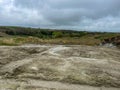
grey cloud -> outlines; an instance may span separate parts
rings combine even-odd
[[[81,29],[92,30],[107,31],[112,30],[110,29],[115,30],[120,32],[120,0],[0,0],[0,24],[2,25],[3,23],[7,25],[15,25],[30,26],[35,27],[52,28],[75,29],[79,30]]]
[[[94,19],[98,19],[104,17],[108,16],[106,15],[110,15],[117,16],[119,14],[120,10],[120,0],[98,0],[100,1],[96,0],[73,0],[75,1],[71,0],[15,0],[15,5],[17,6],[21,6],[21,7],[30,9],[30,8],[38,10],[38,12],[42,12],[43,16],[49,21],[56,24],[56,25],[67,24],[71,24],[75,22],[77,22],[82,19],[80,18],[86,17]]]
[[[45,0],[15,0],[14,3],[15,6],[23,8],[34,9],[39,9],[43,7],[45,2]]]

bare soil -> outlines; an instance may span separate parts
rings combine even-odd
[[[120,90],[120,49],[114,47],[114,48],[101,47],[97,46],[90,46],[70,45],[24,45],[20,46],[0,46],[0,90],[84,90]]]

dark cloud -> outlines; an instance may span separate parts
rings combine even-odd
[[[34,9],[38,9],[38,10],[42,8],[44,6],[45,2],[45,0],[15,0],[14,3],[15,6],[23,8]],[[46,1],[47,1],[48,0],[46,0]]]
[[[108,31],[110,30],[115,31],[119,31],[120,33],[120,0],[0,0],[0,24],[11,25],[16,25],[29,26],[36,27],[53,28],[77,29],[77,30],[82,29],[91,30]]]

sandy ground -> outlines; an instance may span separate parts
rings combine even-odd
[[[34,45],[30,44],[32,45],[12,46],[0,46],[0,90],[84,90],[120,90],[120,50],[114,47],[114,48],[101,47],[95,46],[94,47],[90,46],[69,45]]]

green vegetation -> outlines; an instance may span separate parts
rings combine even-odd
[[[78,44],[87,45],[97,45],[103,40],[106,38],[109,38],[114,37],[120,35],[120,33],[112,33],[100,32],[102,33],[98,32],[94,32],[78,31],[62,30],[43,29],[37,28],[27,28],[21,27],[5,26],[0,26],[0,45],[18,45],[26,43],[43,44],[75,44],[80,45]]]
[[[52,37],[57,38],[59,38],[63,36],[63,33],[61,32],[56,32],[58,31],[52,33]]]
[[[11,27],[1,26],[0,28],[0,32],[5,33],[9,35],[20,36],[32,36],[42,38],[46,39],[44,38],[54,38],[69,37],[80,37],[87,34],[86,32],[71,31],[69,30],[55,30],[45,29],[31,28],[16,27]]]

